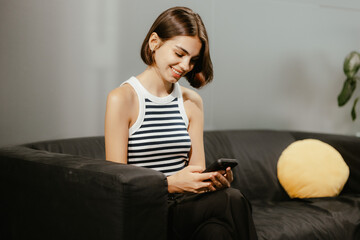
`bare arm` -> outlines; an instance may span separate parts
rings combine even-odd
[[[203,104],[201,97],[196,93],[190,90],[184,90],[184,103],[185,109],[189,119],[189,124],[188,131],[191,139],[192,145],[189,157],[189,165],[195,165],[200,166],[205,169],[205,157],[203,141],[203,127],[204,123]]]
[[[126,164],[127,162],[127,152],[128,140],[129,128],[134,121],[136,121],[137,113],[138,109],[137,104],[137,99],[135,94],[131,86],[126,84],[123,86],[115,89],[110,92],[108,96],[107,101],[105,119],[105,138],[106,160]]]

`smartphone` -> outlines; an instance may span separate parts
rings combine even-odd
[[[227,166],[228,167],[234,168],[238,164],[236,160],[237,159],[230,159],[222,158],[220,159],[219,159],[208,166],[204,172],[203,170],[204,174],[206,172],[212,172],[222,170],[226,170]]]

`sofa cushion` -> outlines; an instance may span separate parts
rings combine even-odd
[[[348,179],[349,173],[349,169],[339,152],[327,143],[314,139],[306,139],[297,141],[289,145],[282,153],[279,159],[277,167],[278,169],[278,177],[281,184],[291,198],[333,197],[339,194]]]
[[[253,212],[253,218],[259,239],[271,239],[275,240],[288,239],[294,240],[315,239],[323,240],[334,239],[360,239],[360,231],[359,227],[360,217],[360,198],[356,193],[351,195],[341,195],[337,197],[329,198],[297,199],[293,199],[288,201],[274,202],[260,202],[258,201],[252,202]]]

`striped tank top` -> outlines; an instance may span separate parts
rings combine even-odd
[[[187,129],[189,122],[184,108],[182,95],[180,85],[177,83],[174,84],[174,88],[171,94],[165,97],[157,97],[148,92],[141,84],[137,78],[132,77],[122,84],[128,83],[133,87],[137,94],[139,102],[139,114],[137,119],[133,126],[129,129],[128,150],[128,164],[150,168],[161,172],[168,176],[177,172],[186,166],[189,159],[189,153],[191,146],[191,141]]]

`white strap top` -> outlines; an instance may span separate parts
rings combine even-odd
[[[184,107],[180,85],[175,82],[173,92],[165,97],[157,97],[148,92],[141,84],[137,78],[132,77],[122,84],[128,83],[133,87],[137,94],[139,102],[139,114],[137,119],[133,126],[129,129],[128,152],[128,164],[131,164],[142,167],[147,167],[162,172],[167,176],[171,175],[182,169],[186,166],[189,159],[188,155],[191,147],[191,141],[187,130],[189,122]]]

